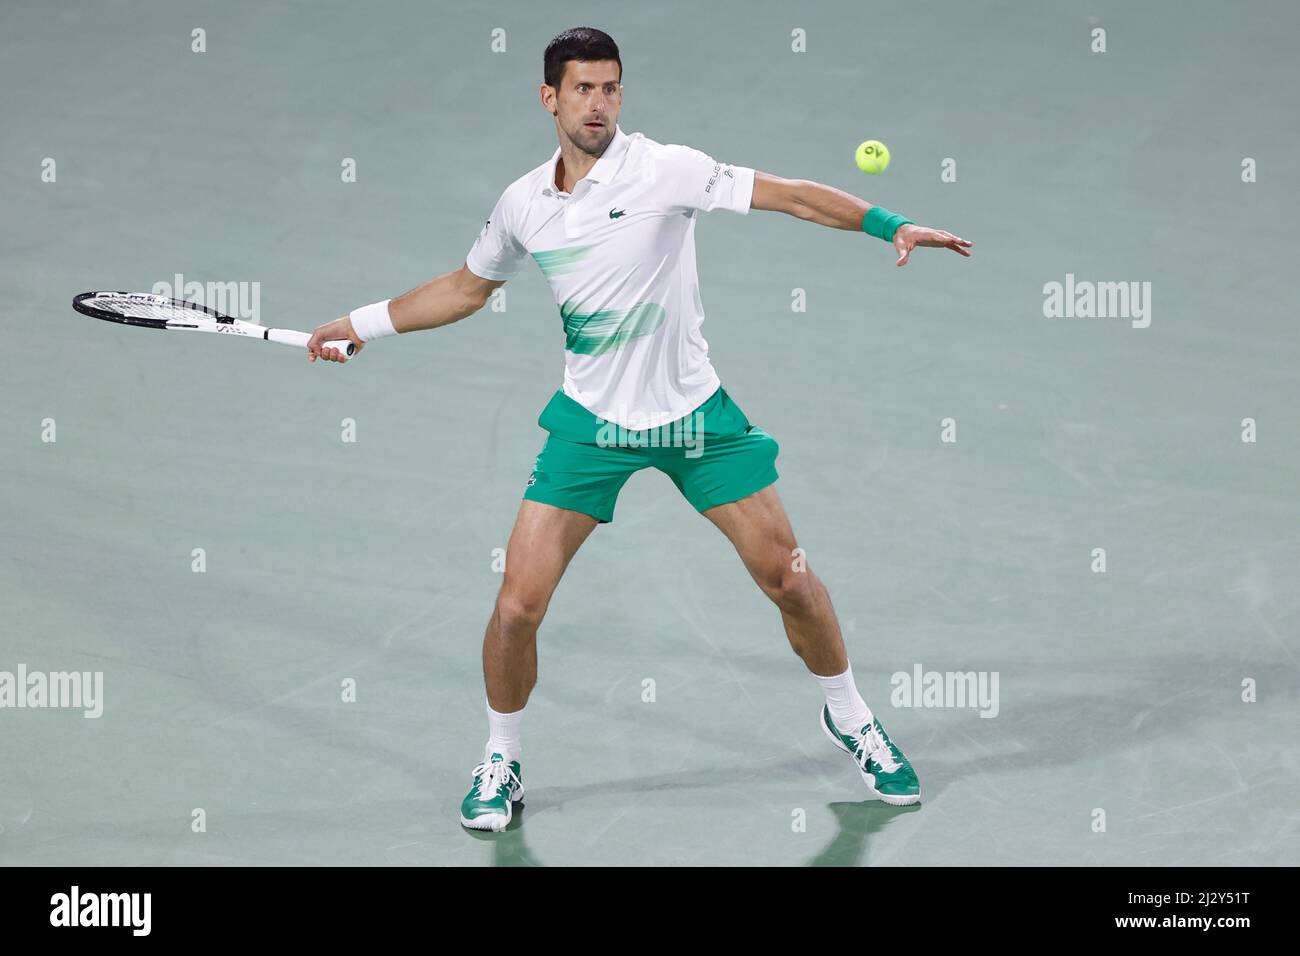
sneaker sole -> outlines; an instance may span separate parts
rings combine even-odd
[[[893,806],[905,806],[919,803],[921,799],[920,792],[914,795],[889,795],[879,792],[875,787],[868,773],[855,763],[855,766],[864,782],[870,795],[876,799]],[[847,754],[853,756],[852,752],[843,743],[829,728],[823,715],[819,713],[819,725],[825,734],[838,749]]]
[[[516,796],[512,798],[505,814],[486,814],[470,819],[460,816],[460,822],[463,827],[475,830],[483,830],[498,832],[505,830],[513,819],[513,805],[522,802],[524,788],[520,787]]]
[[[459,821],[463,827],[475,830],[483,830],[497,832],[504,831],[512,820],[512,813],[507,815],[497,814],[484,814],[470,820],[462,816]]]

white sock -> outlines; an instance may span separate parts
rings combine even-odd
[[[500,753],[506,761],[517,760],[521,757],[520,731],[524,709],[508,714],[495,712],[488,703],[487,708],[490,735],[486,750],[488,759],[494,753]]]
[[[872,712],[856,689],[851,666],[841,674],[828,677],[813,675],[822,687],[832,720],[838,729],[845,731],[858,731],[873,718]]]

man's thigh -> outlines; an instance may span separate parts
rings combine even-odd
[[[523,500],[507,546],[505,580],[502,587],[543,605],[547,603],[572,558],[597,524],[596,519],[588,515],[530,500]]]
[[[718,527],[733,544],[751,574],[761,582],[780,577],[789,566],[797,543],[789,520],[775,486],[768,486],[744,498],[705,510],[701,513]]]

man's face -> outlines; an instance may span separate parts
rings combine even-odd
[[[621,71],[618,63],[612,60],[587,62],[574,60],[566,63],[559,90],[543,87],[552,93],[548,105],[554,111],[561,130],[579,149],[591,155],[601,155],[614,135],[622,103]]]

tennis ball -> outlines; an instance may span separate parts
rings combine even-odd
[[[855,158],[858,168],[864,172],[873,175],[882,172],[888,167],[890,160],[890,152],[884,144],[876,140],[869,140],[860,144],[857,148]]]

